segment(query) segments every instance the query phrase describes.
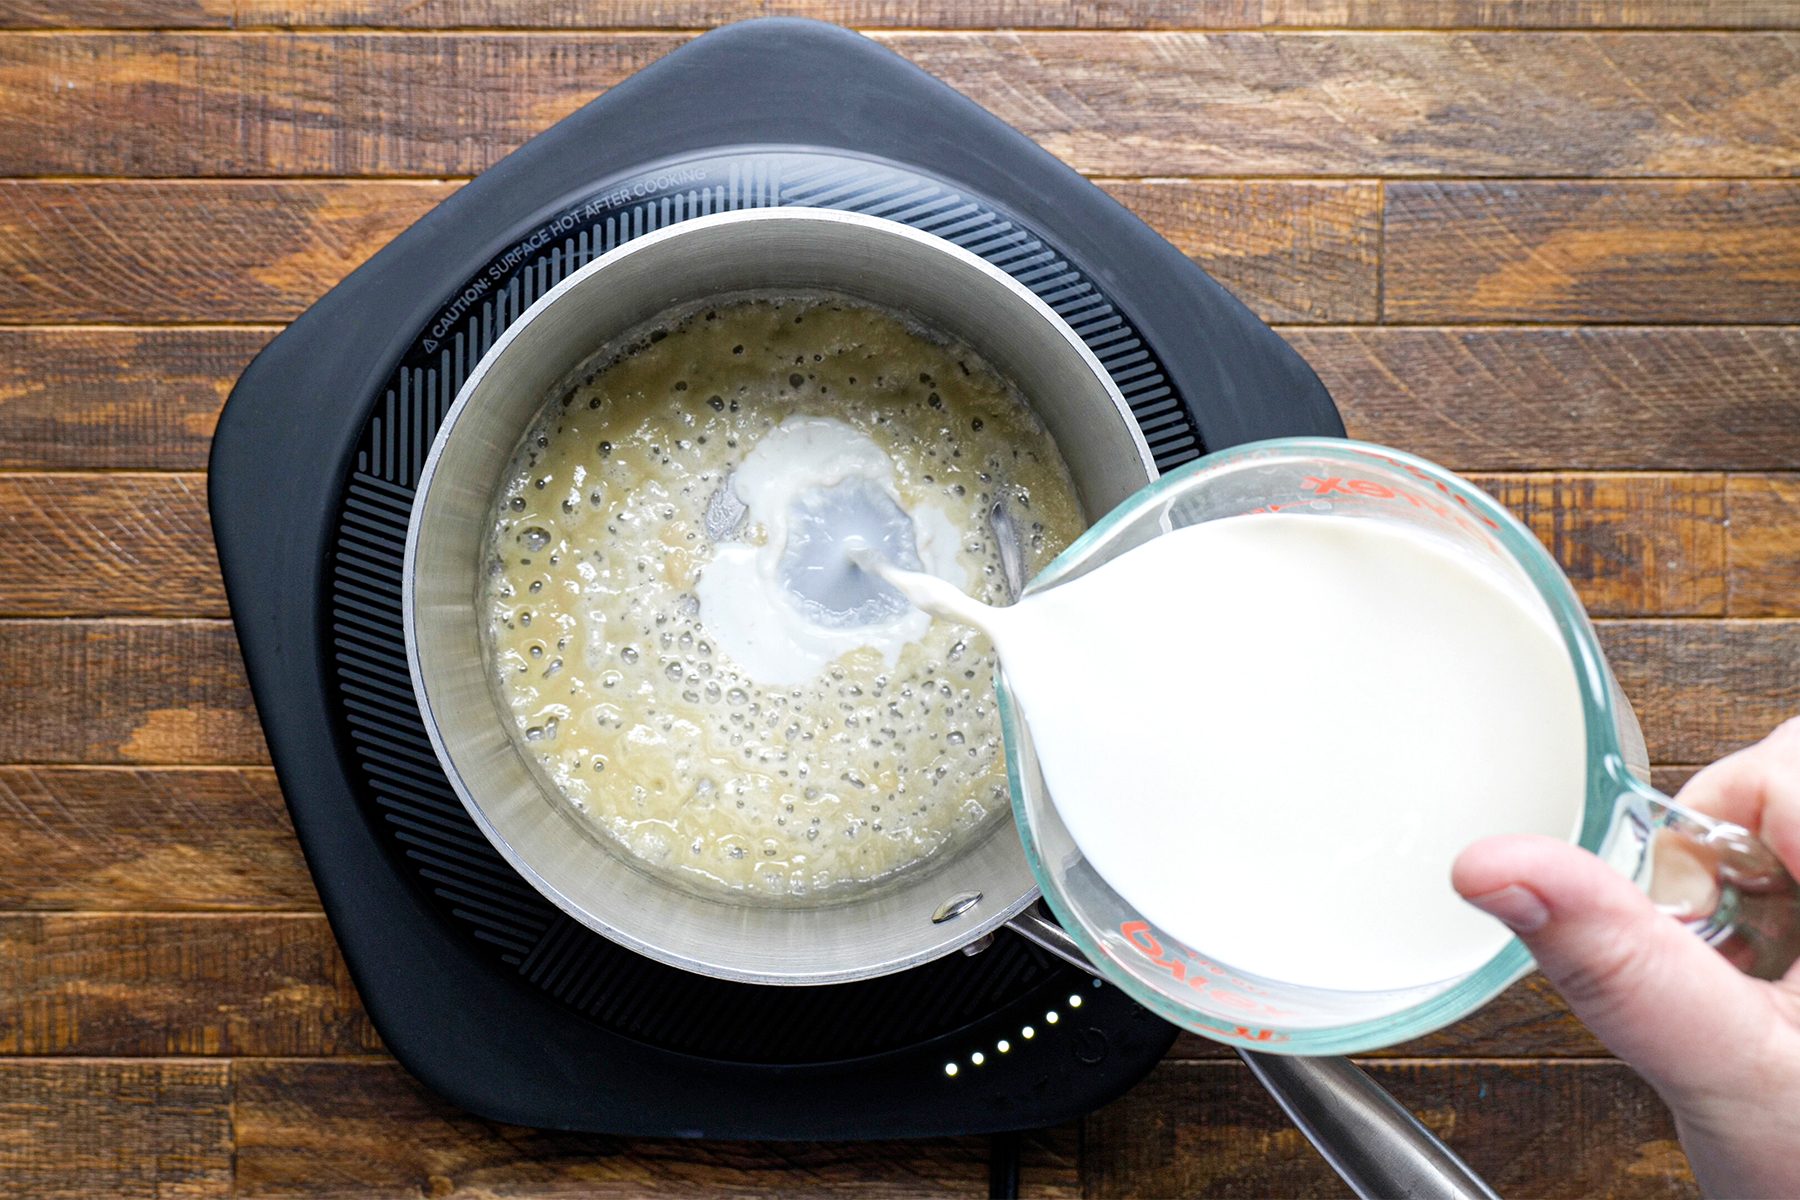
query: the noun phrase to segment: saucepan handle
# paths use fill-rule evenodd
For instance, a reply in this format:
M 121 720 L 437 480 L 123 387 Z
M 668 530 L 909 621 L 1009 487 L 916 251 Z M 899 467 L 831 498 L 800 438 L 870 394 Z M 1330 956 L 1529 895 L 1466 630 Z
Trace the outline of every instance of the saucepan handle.
M 1351 1189 L 1366 1200 L 1403 1197 L 1409 1200 L 1498 1200 L 1497 1194 L 1457 1156 L 1370 1077 L 1345 1058 L 1276 1056 L 1239 1050 L 1241 1057 L 1283 1110 Z M 1069 934 L 1034 907 L 1013 918 L 1009 928 L 1050 953 L 1097 976 L 1101 975 Z
M 1426 1200 L 1498 1200 L 1497 1194 L 1474 1171 L 1359 1067 L 1343 1057 L 1301 1057 L 1261 1054 L 1240 1049 L 1240 1056 L 1285 1112 L 1350 1188 L 1364 1199 L 1398 1197 Z

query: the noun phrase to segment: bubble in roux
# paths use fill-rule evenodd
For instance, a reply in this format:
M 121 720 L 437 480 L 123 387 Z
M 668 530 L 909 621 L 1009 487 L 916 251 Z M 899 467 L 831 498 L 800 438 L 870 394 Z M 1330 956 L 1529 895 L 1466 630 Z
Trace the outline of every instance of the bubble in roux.
M 960 560 L 979 598 L 1002 603 L 1006 591 L 985 514 L 1003 494 L 1021 526 L 1027 574 L 1042 568 L 1082 527 L 1067 470 L 1046 433 L 1016 393 L 968 348 L 927 334 L 882 311 L 837 299 L 795 296 L 722 302 L 666 317 L 549 402 L 520 446 L 496 504 L 486 594 L 495 680 L 528 756 L 577 812 L 650 870 L 704 889 L 785 901 L 818 900 L 892 875 L 953 844 L 1007 808 L 1005 768 L 991 686 L 993 659 L 985 638 L 935 621 L 890 664 L 872 650 L 852 650 L 802 684 L 767 685 L 749 676 L 710 636 L 694 588 L 719 536 L 760 543 L 768 532 L 721 498 L 730 472 L 764 435 L 790 416 L 830 416 L 870 439 L 891 459 L 894 492 L 906 511 L 927 503 L 949 515 L 961 533 Z

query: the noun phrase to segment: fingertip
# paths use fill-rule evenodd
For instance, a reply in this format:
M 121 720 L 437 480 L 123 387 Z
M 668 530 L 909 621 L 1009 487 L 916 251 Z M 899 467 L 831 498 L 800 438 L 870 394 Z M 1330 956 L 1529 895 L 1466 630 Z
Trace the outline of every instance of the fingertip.
M 1475 842 L 1453 864 L 1451 884 L 1462 897 L 1513 925 L 1517 933 L 1535 932 L 1551 921 L 1605 921 L 1625 925 L 1660 918 L 1641 888 L 1588 851 L 1559 839 L 1538 835 L 1502 835 Z M 1497 897 L 1502 901 L 1518 892 L 1530 895 L 1541 907 L 1527 929 L 1508 919 L 1505 909 L 1519 907 L 1511 902 L 1498 909 L 1489 901 Z
M 1512 928 L 1575 1011 L 1611 1049 L 1661 1085 L 1702 1087 L 1714 1085 L 1735 1047 L 1753 1043 L 1757 1028 L 1767 1020 L 1767 1006 L 1756 1003 L 1745 979 L 1708 946 L 1658 910 L 1638 886 L 1596 856 L 1569 843 L 1541 836 L 1509 835 L 1484 839 L 1467 847 L 1452 866 L 1452 886 L 1469 902 Z
M 1539 835 L 1498 835 L 1479 840 L 1463 850 L 1452 865 L 1451 880 L 1453 888 L 1464 898 L 1486 895 L 1510 887 L 1532 887 L 1571 855 L 1580 856 L 1583 852 L 1565 842 Z
M 1675 795 L 1676 803 L 1716 818 L 1741 825 L 1764 840 L 1790 870 L 1800 875 L 1800 717 L 1789 719 L 1761 741 L 1730 754 L 1697 772 Z

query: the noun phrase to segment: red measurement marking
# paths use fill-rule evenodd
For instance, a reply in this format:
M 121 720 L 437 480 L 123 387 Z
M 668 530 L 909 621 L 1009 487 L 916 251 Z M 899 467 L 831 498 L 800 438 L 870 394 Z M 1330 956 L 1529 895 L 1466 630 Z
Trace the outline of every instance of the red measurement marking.
M 1446 484 L 1414 466 L 1371 451 L 1357 450 L 1362 456 L 1374 459 L 1404 471 L 1409 475 L 1422 481 L 1431 483 L 1437 490 L 1448 495 L 1452 495 L 1459 505 L 1468 510 L 1483 524 L 1490 528 L 1498 528 L 1498 523 L 1473 511 L 1467 497 L 1459 493 L 1452 493 Z
M 1309 476 L 1302 481 L 1302 489 L 1321 495 L 1339 492 L 1383 499 L 1393 499 L 1402 494 L 1394 489 L 1371 480 L 1361 479 L 1346 480 L 1340 477 L 1324 478 Z
M 1429 496 L 1391 487 L 1373 480 L 1307 476 L 1300 483 L 1300 490 L 1319 495 L 1340 493 L 1378 499 L 1401 500 L 1443 519 L 1451 521 L 1466 528 L 1473 528 L 1462 516 Z M 1458 493 L 1451 493 L 1447 486 L 1418 472 L 1412 471 L 1420 478 L 1432 483 L 1442 492 L 1448 495 L 1478 520 L 1490 528 L 1499 528 L 1496 522 L 1473 511 L 1466 497 Z M 1271 505 L 1258 511 L 1278 511 L 1281 506 Z
M 1223 968 L 1199 958 L 1184 962 L 1173 956 L 1150 930 L 1149 924 L 1141 919 L 1121 923 L 1119 932 L 1133 948 L 1150 960 L 1153 965 L 1195 990 L 1207 990 L 1214 1003 L 1259 1013 L 1274 1018 L 1290 1017 L 1294 1013 L 1243 993 L 1259 991 L 1242 981 L 1226 976 Z M 1257 1036 L 1263 1040 L 1273 1036 L 1264 1031 Z M 1205 972 L 1225 978 L 1207 979 Z
M 1186 966 L 1168 954 L 1158 939 L 1150 933 L 1148 923 L 1140 920 L 1123 923 L 1119 930 L 1125 938 L 1157 967 L 1170 973 L 1176 981 L 1185 981 L 1187 977 Z
M 1250 1011 L 1271 1011 L 1268 1006 L 1254 999 L 1236 992 L 1224 989 L 1216 989 L 1211 993 L 1214 1000 L 1225 1005 Z

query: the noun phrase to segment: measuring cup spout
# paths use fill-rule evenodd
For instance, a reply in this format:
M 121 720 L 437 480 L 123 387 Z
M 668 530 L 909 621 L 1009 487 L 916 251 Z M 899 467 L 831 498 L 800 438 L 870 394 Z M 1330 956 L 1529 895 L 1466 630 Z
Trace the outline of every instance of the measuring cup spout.
M 1636 878 L 1660 909 L 1684 923 L 1748 975 L 1767 980 L 1780 979 L 1800 957 L 1800 888 L 1769 846 L 1745 828 L 1687 808 L 1621 769 L 1617 836 L 1624 839 L 1625 859 L 1637 861 Z M 1622 856 L 1607 854 L 1618 865 Z

